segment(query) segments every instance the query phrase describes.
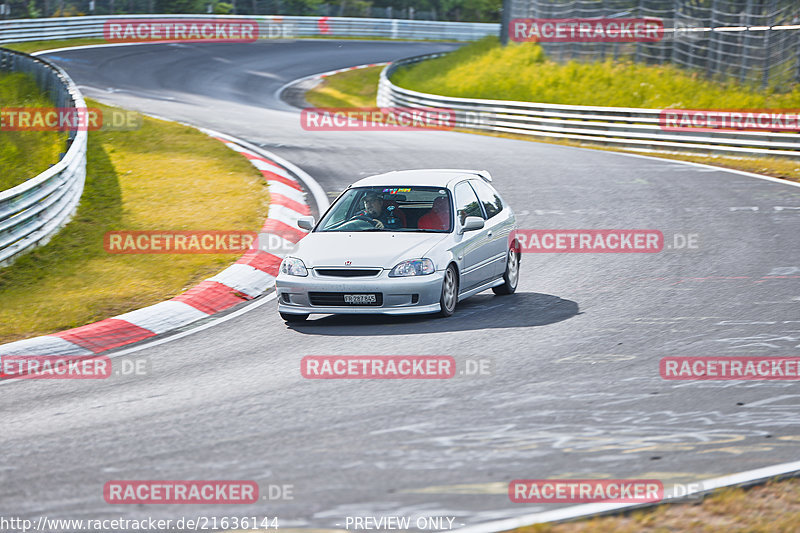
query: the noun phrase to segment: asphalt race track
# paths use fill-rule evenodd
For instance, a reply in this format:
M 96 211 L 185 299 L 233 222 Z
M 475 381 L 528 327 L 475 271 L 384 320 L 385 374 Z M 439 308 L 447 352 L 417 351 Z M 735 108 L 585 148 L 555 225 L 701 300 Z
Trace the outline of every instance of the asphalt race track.
M 331 196 L 362 176 L 395 169 L 434 167 L 487 168 L 495 177 L 495 185 L 518 214 L 520 228 L 644 228 L 664 231 L 666 250 L 655 254 L 529 254 L 522 257 L 520 287 L 514 296 L 496 297 L 489 291 L 462 303 L 453 318 L 318 317 L 290 329 L 279 317 L 272 302 L 202 331 L 121 357 L 150 360 L 148 376 L 79 381 L 21 381 L 0 385 L 0 451 L 0 514 L 73 518 L 232 516 L 278 516 L 281 527 L 344 529 L 347 516 L 456 516 L 454 527 L 552 509 L 552 505 L 515 504 L 507 496 L 508 482 L 521 478 L 658 478 L 666 482 L 696 480 L 799 459 L 800 445 L 800 390 L 794 381 L 664 381 L 659 374 L 659 359 L 668 356 L 800 356 L 800 255 L 800 188 L 719 170 L 608 152 L 450 132 L 308 132 L 301 129 L 298 110 L 278 100 L 276 90 L 293 79 L 333 69 L 455 48 L 448 44 L 302 40 L 251 44 L 123 46 L 55 52 L 48 56 L 66 69 L 88 97 L 235 135 L 277 153 L 310 173 Z M 103 498 L 103 484 L 114 479 L 244 479 L 268 484 L 293 485 L 293 499 L 267 500 L 248 506 L 108 505 Z M 439 380 L 306 380 L 299 373 L 303 355 L 443 355 L 493 361 L 492 375 Z M 697 234 L 697 249 L 675 249 L 675 234 Z

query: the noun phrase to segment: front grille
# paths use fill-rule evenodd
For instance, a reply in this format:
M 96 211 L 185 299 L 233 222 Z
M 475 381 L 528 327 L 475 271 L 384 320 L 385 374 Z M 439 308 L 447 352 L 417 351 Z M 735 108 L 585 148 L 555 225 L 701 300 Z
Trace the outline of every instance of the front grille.
M 315 271 L 318 275 L 334 277 L 365 277 L 376 276 L 382 271 L 379 269 L 335 269 L 331 268 L 325 269 L 316 268 Z
M 309 300 L 312 306 L 330 306 L 353 307 L 366 306 L 371 307 L 383 305 L 383 293 L 355 293 L 333 292 L 309 292 Z M 344 297 L 345 294 L 374 294 L 376 297 L 376 302 L 372 303 L 358 304 L 354 304 L 345 302 Z

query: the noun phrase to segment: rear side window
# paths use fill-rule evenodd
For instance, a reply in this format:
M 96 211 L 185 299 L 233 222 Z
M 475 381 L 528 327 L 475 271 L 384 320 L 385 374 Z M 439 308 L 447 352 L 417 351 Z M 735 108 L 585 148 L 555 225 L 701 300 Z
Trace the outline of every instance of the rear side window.
M 470 180 L 470 182 L 486 212 L 487 218 L 491 218 L 501 212 L 503 208 L 503 204 L 501 199 L 497 193 L 488 185 L 484 182 L 479 180 Z
M 455 196 L 456 212 L 459 218 L 460 224 L 464 224 L 466 216 L 475 216 L 484 218 L 477 198 L 474 191 L 467 182 L 461 182 L 455 188 Z

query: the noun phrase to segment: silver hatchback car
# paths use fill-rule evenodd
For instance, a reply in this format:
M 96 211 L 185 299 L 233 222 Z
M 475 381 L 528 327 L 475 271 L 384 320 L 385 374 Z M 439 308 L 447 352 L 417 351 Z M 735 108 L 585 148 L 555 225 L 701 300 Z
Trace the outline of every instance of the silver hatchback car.
M 520 252 L 511 237 L 516 227 L 515 214 L 491 185 L 492 179 L 488 171 L 448 169 L 426 169 L 391 172 L 362 179 L 345 190 L 328 209 L 317 224 L 311 216 L 298 219 L 298 227 L 311 231 L 282 262 L 276 284 L 279 314 L 287 322 L 303 321 L 311 314 L 374 313 L 389 314 L 438 313 L 442 316 L 452 316 L 457 302 L 490 288 L 497 294 L 510 294 L 517 290 Z

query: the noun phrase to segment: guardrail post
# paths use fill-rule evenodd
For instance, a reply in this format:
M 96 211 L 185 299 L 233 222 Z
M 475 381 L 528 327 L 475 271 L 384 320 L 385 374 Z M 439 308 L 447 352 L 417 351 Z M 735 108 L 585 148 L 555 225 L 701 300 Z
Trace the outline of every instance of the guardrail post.
M 500 32 L 499 38 L 502 45 L 504 46 L 508 44 L 509 38 L 509 29 L 511 17 L 512 4 L 512 0 L 503 0 L 501 17 Z
M 761 65 L 762 71 L 761 88 L 764 89 L 769 85 L 770 77 L 770 61 L 772 52 L 771 49 L 772 33 L 773 31 L 772 26 L 773 20 L 769 20 L 767 25 L 771 27 L 764 32 L 763 44 L 764 43 L 763 49 L 765 56 L 762 64 Z M 768 3 L 768 12 L 771 19 L 777 11 L 777 3 L 773 0 Z M 800 61 L 800 57 L 798 57 L 798 61 Z
M 743 25 L 749 29 L 740 38 L 740 47 L 742 50 L 739 68 L 740 69 L 739 76 L 739 82 L 744 83 L 747 79 L 748 71 L 747 50 L 750 44 L 750 32 L 749 28 L 751 24 L 750 15 L 752 8 L 752 0 L 748 0 L 746 11 L 744 15 Z

